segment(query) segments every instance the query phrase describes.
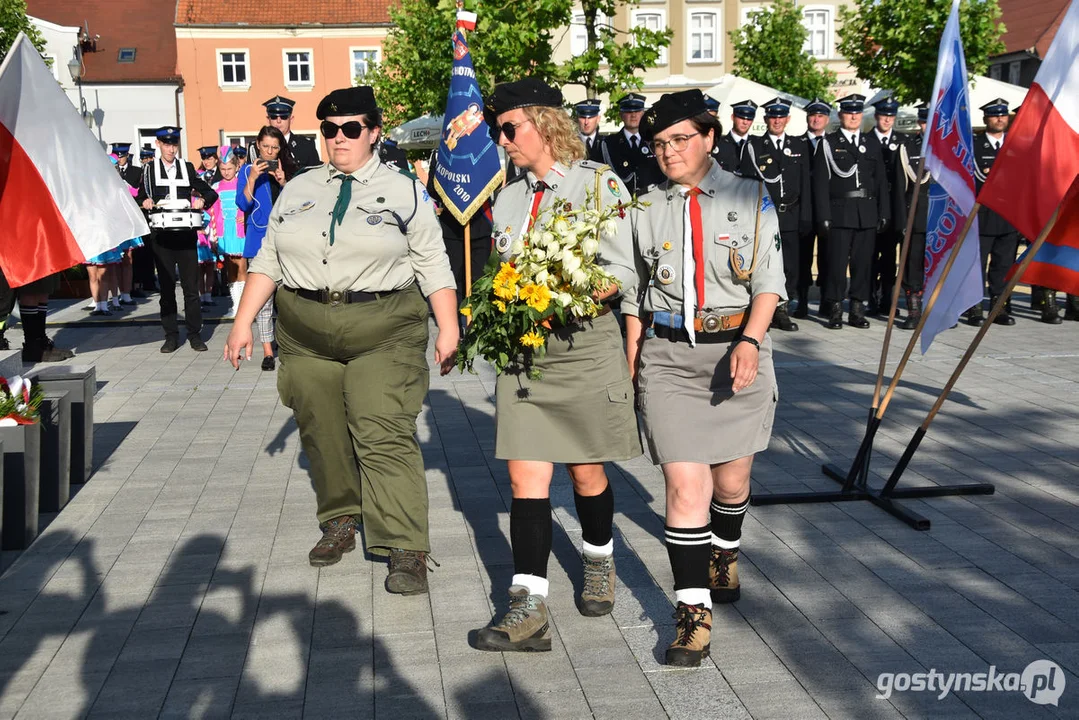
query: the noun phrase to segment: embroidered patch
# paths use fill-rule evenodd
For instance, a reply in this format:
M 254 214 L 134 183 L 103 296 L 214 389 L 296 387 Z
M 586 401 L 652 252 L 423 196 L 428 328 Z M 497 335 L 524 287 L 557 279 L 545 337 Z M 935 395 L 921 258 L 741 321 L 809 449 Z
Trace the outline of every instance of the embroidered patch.
M 738 218 L 737 212 L 732 211 L 727 213 L 727 218 L 729 222 L 736 222 Z
M 494 242 L 495 248 L 498 253 L 503 254 L 508 252 L 510 248 L 512 240 L 508 234 L 495 232 Z
M 764 213 L 771 209 L 775 207 L 770 195 L 766 195 L 762 198 L 761 205 L 761 212 Z
M 672 284 L 676 276 L 675 270 L 673 266 L 665 264 L 658 266 L 656 276 L 661 284 L 666 285 Z
M 792 155 L 792 151 L 789 147 L 785 147 L 783 150 L 784 155 L 790 156 Z
M 609 190 L 613 196 L 617 197 L 621 197 L 621 192 L 617 180 L 614 178 L 608 178 L 607 185 Z
M 894 152 L 897 148 L 897 144 L 896 143 L 892 143 L 888 145 L 889 150 Z
M 668 251 L 671 249 L 672 245 L 669 241 L 665 241 L 662 245 L 663 250 Z
M 774 237 L 775 245 L 777 251 L 781 250 L 781 237 L 779 233 L 776 233 Z
M 866 146 L 859 146 L 859 151 L 864 154 L 865 153 L 867 152 Z
M 382 216 L 376 215 L 371 215 L 367 217 L 367 223 L 372 226 L 380 224 L 383 220 Z

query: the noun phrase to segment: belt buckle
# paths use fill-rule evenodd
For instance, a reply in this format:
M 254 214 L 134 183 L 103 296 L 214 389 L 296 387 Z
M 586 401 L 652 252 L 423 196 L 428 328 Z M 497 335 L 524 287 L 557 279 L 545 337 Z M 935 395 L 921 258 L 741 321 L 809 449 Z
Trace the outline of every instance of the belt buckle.
M 713 333 L 726 328 L 726 317 L 712 312 L 706 312 L 702 318 L 702 331 L 709 333 Z
M 343 295 L 342 291 L 336 290 L 332 290 L 334 291 L 329 291 L 328 296 L 330 306 L 335 306 L 341 304 Z

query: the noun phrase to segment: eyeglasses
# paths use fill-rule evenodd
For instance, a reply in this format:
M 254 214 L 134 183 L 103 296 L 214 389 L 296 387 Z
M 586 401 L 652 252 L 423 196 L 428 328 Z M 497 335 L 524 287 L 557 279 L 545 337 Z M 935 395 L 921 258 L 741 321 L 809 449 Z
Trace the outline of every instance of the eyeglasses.
M 498 142 L 500 135 L 505 135 L 509 142 L 514 142 L 517 128 L 532 120 L 527 119 L 518 123 L 506 122 L 499 126 L 495 126 L 491 128 L 491 136 L 494 141 Z
M 346 138 L 354 140 L 359 138 L 367 127 L 362 123 L 358 121 L 349 121 L 341 125 L 326 120 L 321 123 L 320 130 L 324 138 L 328 139 L 332 139 L 336 137 L 339 131 L 343 132 Z
M 683 152 L 688 146 L 690 139 L 698 135 L 676 135 L 671 137 L 669 141 L 653 141 L 649 144 L 652 149 L 654 154 L 658 155 L 662 152 L 665 152 L 668 148 L 675 152 Z
M 291 116 L 290 114 L 280 113 L 268 113 L 267 117 L 271 120 L 289 119 Z

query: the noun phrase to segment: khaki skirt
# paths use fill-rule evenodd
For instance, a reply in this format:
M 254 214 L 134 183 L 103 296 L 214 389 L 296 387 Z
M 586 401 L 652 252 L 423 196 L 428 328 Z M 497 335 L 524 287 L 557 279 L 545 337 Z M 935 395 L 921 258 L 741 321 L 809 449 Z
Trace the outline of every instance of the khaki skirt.
M 749 387 L 734 394 L 730 374 L 730 354 L 734 347 L 733 343 L 700 344 L 691 348 L 689 344 L 651 336 L 644 341 L 640 357 L 639 398 L 646 437 L 653 462 L 658 465 L 669 462 L 723 463 L 759 452 L 768 448 L 778 396 L 772 359 L 770 337 L 766 336 L 759 354 L 758 375 Z
M 530 380 L 523 371 L 507 371 L 498 376 L 496 383 L 496 458 L 507 460 L 528 460 L 575 464 L 625 460 L 637 457 L 642 451 L 633 403 L 633 393 L 620 330 L 613 312 L 581 325 L 575 325 L 550 333 L 546 355 L 534 364 L 543 373 L 540 380 Z

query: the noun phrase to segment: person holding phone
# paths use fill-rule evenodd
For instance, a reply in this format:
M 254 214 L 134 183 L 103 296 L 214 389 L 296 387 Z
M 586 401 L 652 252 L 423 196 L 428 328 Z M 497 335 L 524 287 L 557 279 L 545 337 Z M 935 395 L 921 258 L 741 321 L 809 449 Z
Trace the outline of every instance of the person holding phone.
M 244 214 L 245 234 L 243 256 L 248 262 L 257 255 L 267 231 L 271 210 L 286 183 L 295 173 L 295 165 L 281 131 L 271 126 L 264 126 L 259 133 L 254 146 L 255 152 L 252 162 L 241 167 L 237 179 L 237 187 L 244 190 L 235 194 L 237 207 Z M 272 316 L 274 301 L 272 294 L 257 315 L 256 319 L 264 354 L 261 368 L 267 372 L 276 369 L 272 344 L 275 339 Z M 237 297 L 242 296 L 242 285 L 237 291 Z

